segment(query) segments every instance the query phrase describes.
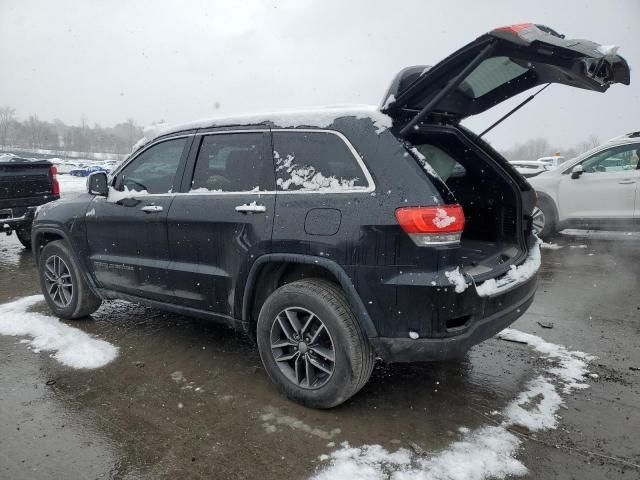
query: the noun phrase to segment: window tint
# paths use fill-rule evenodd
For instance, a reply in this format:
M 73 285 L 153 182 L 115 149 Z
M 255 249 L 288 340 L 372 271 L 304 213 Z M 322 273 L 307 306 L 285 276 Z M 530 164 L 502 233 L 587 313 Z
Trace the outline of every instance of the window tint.
M 478 98 L 529 71 L 507 57 L 491 57 L 480 63 L 465 79 L 457 89 L 461 91 L 470 98 Z
M 276 181 L 278 190 L 292 191 L 301 190 L 317 191 L 355 189 L 366 189 L 368 184 L 363 172 L 352 152 L 340 137 L 330 132 L 289 132 L 273 132 L 274 156 L 276 171 Z
M 272 162 L 263 159 L 264 133 L 238 133 L 236 134 L 219 134 L 203 136 L 196 163 L 192 184 L 191 191 L 240 192 L 259 190 L 273 190 L 273 183 Z
M 639 169 L 640 145 L 625 145 L 610 149 L 596 154 L 584 160 L 581 164 L 585 173 L 607 173 Z
M 180 138 L 163 142 L 153 146 L 142 153 L 120 172 L 116 180 L 116 189 L 121 191 L 125 189 L 155 194 L 160 193 L 167 193 L 172 190 L 174 180 L 187 138 Z

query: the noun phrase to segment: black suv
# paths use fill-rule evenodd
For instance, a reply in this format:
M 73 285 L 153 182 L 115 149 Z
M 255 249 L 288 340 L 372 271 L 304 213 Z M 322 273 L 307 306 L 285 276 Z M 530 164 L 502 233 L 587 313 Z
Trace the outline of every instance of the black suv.
M 103 299 L 123 299 L 225 323 L 254 337 L 267 373 L 286 395 L 306 405 L 325 408 L 340 404 L 356 393 L 369 379 L 376 357 L 391 363 L 455 358 L 518 319 L 533 301 L 540 257 L 530 218 L 536 201 L 532 187 L 490 146 L 459 123 L 533 86 L 555 82 L 604 92 L 612 82 L 629 82 L 629 69 L 623 58 L 601 51 L 592 42 L 567 40 L 546 28 L 528 24 L 493 30 L 433 67 L 413 67 L 399 72 L 380 108 L 333 109 L 208 120 L 168 130 L 143 144 L 109 177 L 100 172 L 88 178 L 88 193 L 41 207 L 34 222 L 32 238 L 45 299 L 56 315 L 70 320 L 94 313 Z

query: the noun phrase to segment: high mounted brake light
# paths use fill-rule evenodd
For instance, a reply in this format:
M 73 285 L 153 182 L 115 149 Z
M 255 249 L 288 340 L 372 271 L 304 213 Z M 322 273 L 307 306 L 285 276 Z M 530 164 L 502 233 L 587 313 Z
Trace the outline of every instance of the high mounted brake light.
M 57 178 L 57 168 L 53 165 L 51 165 L 49 170 L 50 172 L 52 184 L 52 193 L 55 197 L 60 195 L 60 187 L 59 182 Z
M 459 243 L 465 222 L 463 208 L 458 204 L 432 207 L 405 207 L 397 209 L 395 213 L 396 218 L 401 227 L 411 238 L 417 246 L 449 245 Z
M 515 24 L 507 26 L 496 28 L 495 31 L 507 31 L 517 35 L 523 30 L 529 29 L 530 28 L 534 26 L 534 24 L 532 23 L 521 23 L 519 24 Z

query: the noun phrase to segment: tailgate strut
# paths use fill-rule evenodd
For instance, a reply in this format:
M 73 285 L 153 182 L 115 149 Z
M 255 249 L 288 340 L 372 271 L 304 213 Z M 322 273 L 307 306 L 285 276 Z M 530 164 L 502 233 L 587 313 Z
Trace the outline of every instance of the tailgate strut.
M 552 84 L 548 83 L 536 92 L 519 104 L 482 132 L 478 137 L 479 138 L 483 137 L 483 136 L 510 116 L 529 102 L 545 89 Z
M 410 134 L 412 130 L 431 110 L 438 103 L 461 83 L 483 60 L 491 54 L 494 48 L 494 41 L 485 46 L 471 62 L 464 67 L 460 73 L 450 80 L 450 82 L 417 113 L 410 122 L 401 129 L 399 133 L 401 137 L 406 137 Z

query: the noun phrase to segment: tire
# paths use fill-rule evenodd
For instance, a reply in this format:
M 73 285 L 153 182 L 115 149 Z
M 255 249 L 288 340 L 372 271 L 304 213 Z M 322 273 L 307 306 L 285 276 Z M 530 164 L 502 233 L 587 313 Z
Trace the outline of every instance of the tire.
M 333 283 L 319 279 L 303 279 L 280 287 L 269 296 L 263 305 L 259 315 L 256 334 L 259 352 L 264 366 L 269 376 L 285 396 L 305 406 L 316 408 L 331 408 L 344 402 L 357 393 L 367 382 L 374 367 L 375 357 L 368 340 L 353 313 L 343 292 Z M 296 340 L 293 326 L 297 323 L 302 335 Z M 281 359 L 297 355 L 296 359 L 285 361 Z
M 534 225 L 533 229 L 538 237 L 544 240 L 552 238 L 557 233 L 556 228 L 557 219 L 556 218 L 555 210 L 548 200 L 541 199 L 538 204 L 534 209 L 532 216 Z
M 55 315 L 64 319 L 77 319 L 87 317 L 98 309 L 102 300 L 91 291 L 82 274 L 79 267 L 64 241 L 49 242 L 43 249 L 39 258 L 38 267 L 39 278 L 42 292 L 50 308 Z M 58 278 L 62 283 L 52 285 Z
M 30 250 L 31 248 L 31 233 L 30 228 L 28 229 L 19 229 L 15 231 L 17 237 L 20 242 L 24 247 L 25 249 Z

